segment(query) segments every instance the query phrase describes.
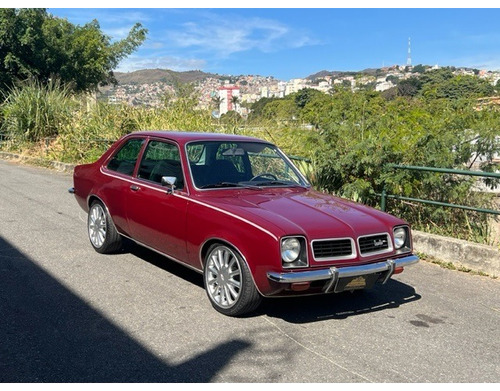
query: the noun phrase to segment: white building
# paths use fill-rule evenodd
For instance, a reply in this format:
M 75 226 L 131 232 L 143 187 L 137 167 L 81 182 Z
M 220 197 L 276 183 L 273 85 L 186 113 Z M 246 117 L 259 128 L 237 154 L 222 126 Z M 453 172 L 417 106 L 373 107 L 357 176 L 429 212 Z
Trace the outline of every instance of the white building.
M 240 113 L 240 106 L 239 102 L 240 96 L 240 86 L 235 86 L 226 85 L 218 88 L 221 101 L 219 109 L 220 115 L 225 114 L 229 111 L 235 111 Z M 235 96 L 239 100 L 235 104 Z
M 384 81 L 386 80 L 379 82 L 378 81 L 375 87 L 375 90 L 381 92 L 389 89 L 395 86 L 391 81 Z
M 286 85 L 285 91 L 285 95 L 288 95 L 297 92 L 302 89 L 307 87 L 307 81 L 304 79 L 291 79 Z

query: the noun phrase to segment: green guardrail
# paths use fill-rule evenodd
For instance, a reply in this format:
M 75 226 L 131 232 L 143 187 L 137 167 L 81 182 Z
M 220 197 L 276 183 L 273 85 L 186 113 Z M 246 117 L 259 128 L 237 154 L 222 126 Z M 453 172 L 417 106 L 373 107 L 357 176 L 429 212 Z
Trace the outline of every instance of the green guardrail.
M 443 206 L 489 214 L 500 215 L 500 211 L 489 209 L 472 207 L 444 202 L 435 201 L 409 197 L 401 196 L 392 194 L 388 194 L 384 186 L 381 194 L 376 194 L 381 198 L 380 205 L 381 211 L 386 211 L 387 203 L 387 199 L 392 199 L 415 202 L 437 206 Z M 414 171 L 421 171 L 453 174 L 458 175 L 473 176 L 500 179 L 500 174 L 496 173 L 492 173 L 473 171 L 455 169 L 435 168 L 431 167 L 411 166 L 392 164 L 386 166 L 393 169 L 400 169 Z

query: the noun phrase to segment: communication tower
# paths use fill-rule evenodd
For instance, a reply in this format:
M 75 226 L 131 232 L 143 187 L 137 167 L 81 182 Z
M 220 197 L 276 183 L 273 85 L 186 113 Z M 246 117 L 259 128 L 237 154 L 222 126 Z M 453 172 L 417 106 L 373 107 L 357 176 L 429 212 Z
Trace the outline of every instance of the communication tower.
M 411 39 L 409 36 L 408 40 L 408 44 L 407 61 L 407 66 L 411 66 Z

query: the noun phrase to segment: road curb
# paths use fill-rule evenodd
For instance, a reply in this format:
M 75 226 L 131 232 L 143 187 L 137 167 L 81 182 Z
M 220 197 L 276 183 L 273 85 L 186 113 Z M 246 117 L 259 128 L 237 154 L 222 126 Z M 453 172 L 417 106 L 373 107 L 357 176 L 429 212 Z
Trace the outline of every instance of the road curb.
M 36 158 L 14 153 L 0 151 L 0 159 L 11 161 L 20 162 L 28 164 L 50 168 L 62 172 L 72 173 L 76 165 L 74 164 L 65 163 L 56 161 L 52 161 L 41 158 Z
M 463 267 L 476 272 L 481 272 L 489 275 L 493 277 L 500 276 L 500 251 L 497 247 L 479 244 L 463 240 L 412 230 L 413 245 L 416 251 L 443 261 L 452 263 L 456 267 Z

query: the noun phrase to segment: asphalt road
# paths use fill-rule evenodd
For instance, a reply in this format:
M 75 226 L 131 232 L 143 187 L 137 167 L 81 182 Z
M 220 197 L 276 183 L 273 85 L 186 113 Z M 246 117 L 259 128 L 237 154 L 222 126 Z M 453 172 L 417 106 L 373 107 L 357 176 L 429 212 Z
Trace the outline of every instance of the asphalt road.
M 129 243 L 119 255 L 100 255 L 93 250 L 86 235 L 86 216 L 67 189 L 73 185 L 71 175 L 0 161 L 0 382 L 322 382 L 333 383 L 356 382 L 500 382 L 500 281 L 444 269 L 423 261 L 395 277 L 388 284 L 363 293 L 289 299 L 265 300 L 257 314 L 239 319 L 226 317 L 213 310 L 205 294 L 201 276 L 151 252 Z

